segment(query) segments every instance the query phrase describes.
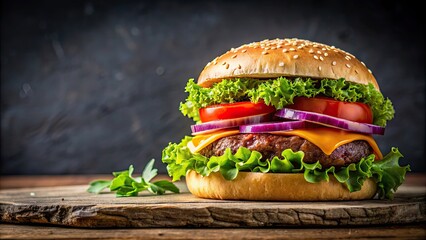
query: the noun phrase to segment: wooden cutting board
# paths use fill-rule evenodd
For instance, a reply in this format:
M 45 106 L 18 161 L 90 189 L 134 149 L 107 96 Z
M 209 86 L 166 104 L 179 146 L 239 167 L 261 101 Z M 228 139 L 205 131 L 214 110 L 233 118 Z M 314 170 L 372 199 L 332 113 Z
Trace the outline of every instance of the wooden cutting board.
M 183 183 L 178 183 L 179 188 L 184 192 L 180 194 L 168 194 L 160 196 L 155 196 L 148 194 L 142 194 L 138 197 L 116 198 L 114 193 L 92 194 L 85 192 L 87 186 L 47 187 L 0 190 L 0 207 L 1 221 L 5 223 L 35 223 L 76 227 L 187 227 L 251 227 L 274 226 L 351 226 L 389 224 L 402 224 L 426 221 L 426 187 L 419 187 L 401 186 L 392 201 L 386 200 L 347 201 L 333 202 L 281 202 L 237 201 L 214 200 L 197 198 L 188 193 L 186 187 Z

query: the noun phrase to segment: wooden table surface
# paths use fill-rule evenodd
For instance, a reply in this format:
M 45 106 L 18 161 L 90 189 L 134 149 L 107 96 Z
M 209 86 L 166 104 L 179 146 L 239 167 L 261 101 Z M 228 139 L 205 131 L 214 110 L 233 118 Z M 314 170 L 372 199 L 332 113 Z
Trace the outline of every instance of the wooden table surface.
M 77 228 L 59 227 L 40 225 L 24 225 L 8 224 L 2 223 L 0 226 L 0 239 L 133 239 L 137 238 L 144 239 L 254 239 L 347 239 L 364 239 L 368 238 L 379 239 L 385 238 L 406 239 L 426 239 L 426 222 L 404 225 L 389 225 L 350 227 L 318 227 L 308 228 L 304 227 L 256 228 L 151 228 L 125 229 L 95 229 Z M 54 186 L 77 185 L 86 184 L 92 180 L 101 178 L 106 179 L 110 178 L 110 175 L 92 175 L 88 176 L 0 176 L 0 189 L 6 189 L 36 187 Z M 412 173 L 407 175 L 405 186 L 426 186 L 426 174 Z M 167 178 L 163 176 L 160 178 Z

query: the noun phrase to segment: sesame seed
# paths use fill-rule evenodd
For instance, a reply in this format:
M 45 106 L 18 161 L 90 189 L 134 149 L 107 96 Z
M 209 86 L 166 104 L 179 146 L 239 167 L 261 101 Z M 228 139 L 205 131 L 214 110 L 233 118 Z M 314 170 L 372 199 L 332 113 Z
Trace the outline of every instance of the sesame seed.
M 350 68 L 351 66 L 349 64 L 345 64 L 346 67 Z
M 351 58 L 351 57 L 347 55 L 346 57 L 345 55 L 345 59 L 350 60 Z
M 298 55 L 294 55 L 293 58 L 296 59 L 300 56 Z
M 316 48 L 319 46 L 316 44 L 314 44 L 313 47 Z
M 327 48 L 322 48 L 323 51 L 327 50 L 325 49 Z
M 263 51 L 262 54 L 263 55 L 267 55 L 269 53 L 267 51 Z
M 321 56 L 319 57 L 322 62 L 323 60 L 325 59 Z
M 328 53 L 324 53 L 324 56 L 328 56 Z
M 318 54 L 322 54 L 322 52 L 321 51 L 317 51 Z
M 334 66 L 337 64 L 336 61 L 333 61 L 332 64 Z
M 229 68 L 229 64 L 226 64 L 225 68 L 228 69 Z
M 303 46 L 299 46 L 296 48 L 301 49 L 303 48 Z
M 233 59 L 237 57 L 237 54 L 235 54 L 230 58 L 234 58 Z
M 271 47 L 270 50 L 275 50 L 276 48 L 275 47 Z
M 319 59 L 317 55 L 314 55 L 314 59 L 318 60 Z
M 285 48 L 281 51 L 285 53 L 287 52 L 287 49 Z
M 319 66 L 318 69 L 320 72 L 322 70 L 321 66 Z
M 372 73 L 372 72 L 369 68 L 368 71 L 371 75 Z
M 293 48 L 288 49 L 291 51 L 295 51 L 295 49 Z
M 314 51 L 315 50 L 311 49 L 310 48 L 309 53 L 313 54 L 311 53 L 314 53 Z
M 281 67 L 285 66 L 284 65 L 284 62 L 280 62 L 279 65 Z
M 239 63 L 238 65 L 238 69 L 241 69 L 241 65 Z
M 226 63 L 227 62 L 223 62 L 222 65 L 225 65 Z
M 364 62 L 361 61 L 361 64 L 364 66 L 366 66 Z
M 266 51 L 269 50 L 269 47 L 267 47 L 263 49 Z
M 248 50 L 244 49 L 240 52 L 244 53 Z

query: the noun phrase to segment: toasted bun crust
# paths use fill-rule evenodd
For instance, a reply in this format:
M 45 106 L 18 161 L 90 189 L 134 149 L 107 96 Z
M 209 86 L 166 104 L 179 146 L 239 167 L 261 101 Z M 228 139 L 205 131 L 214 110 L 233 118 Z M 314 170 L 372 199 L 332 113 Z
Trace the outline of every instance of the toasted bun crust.
M 189 191 L 194 195 L 203 198 L 241 200 L 255 200 L 278 201 L 319 201 L 342 200 L 355 200 L 370 199 L 374 197 L 377 189 L 376 183 L 371 179 L 367 179 L 364 183 L 360 191 L 350 193 L 344 185 L 340 183 L 331 175 L 329 182 L 309 183 L 305 180 L 303 174 L 298 174 L 292 173 L 288 174 L 268 173 L 240 172 L 235 180 L 229 181 L 225 180 L 220 173 L 212 173 L 207 178 L 200 175 L 194 171 L 189 171 L 186 177 L 186 181 Z
M 198 79 L 198 84 L 203 87 L 209 87 L 214 83 L 222 81 L 222 79 L 239 78 L 274 78 L 282 76 L 289 77 L 308 77 L 316 79 L 337 79 L 344 78 L 348 81 L 367 85 L 371 82 L 377 90 L 380 90 L 377 81 L 365 64 L 357 59 L 351 54 L 337 48 L 323 44 L 299 39 L 275 39 L 247 44 L 231 50 L 209 62 L 201 73 Z

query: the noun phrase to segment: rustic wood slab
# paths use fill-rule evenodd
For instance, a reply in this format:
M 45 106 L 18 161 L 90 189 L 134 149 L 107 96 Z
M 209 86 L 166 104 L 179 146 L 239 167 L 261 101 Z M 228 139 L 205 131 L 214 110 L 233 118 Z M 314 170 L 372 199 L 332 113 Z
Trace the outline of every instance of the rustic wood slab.
M 197 198 L 188 193 L 184 184 L 179 182 L 179 186 L 184 192 L 180 194 L 168 194 L 161 196 L 154 196 L 147 194 L 143 194 L 138 197 L 116 198 L 113 193 L 91 194 L 86 192 L 87 185 L 79 186 L 44 187 L 20 189 L 10 189 L 0 191 L 0 214 L 2 223 L 35 223 L 76 227 L 102 228 L 111 227 L 132 227 L 136 228 L 155 227 L 256 227 L 267 226 L 271 227 L 282 226 L 350 226 L 417 223 L 426 221 L 426 187 L 420 186 L 401 186 L 396 195 L 394 200 L 376 200 L 328 202 L 266 202 L 214 200 Z
M 74 228 L 51 226 L 44 226 L 5 224 L 0 225 L 0 239 L 35 239 L 39 240 L 56 239 L 116 239 L 141 239 L 145 240 L 150 239 L 174 239 L 179 240 L 198 239 L 202 240 L 209 239 L 222 239 L 243 240 L 254 239 L 258 240 L 295 239 L 322 239 L 326 240 L 335 239 L 357 239 L 361 240 L 370 239 L 426 239 L 426 224 L 422 223 L 412 225 L 386 225 L 355 227 L 331 227 L 327 228 L 323 227 L 305 228 L 133 228 L 117 229 L 115 228 L 101 229 Z

